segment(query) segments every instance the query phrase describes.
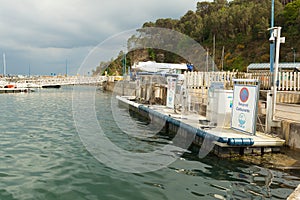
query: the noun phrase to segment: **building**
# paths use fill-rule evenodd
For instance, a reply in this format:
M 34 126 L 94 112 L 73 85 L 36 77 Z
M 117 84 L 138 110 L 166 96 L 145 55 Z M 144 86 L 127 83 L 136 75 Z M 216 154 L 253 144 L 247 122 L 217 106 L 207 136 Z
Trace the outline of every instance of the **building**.
M 247 68 L 247 72 L 264 72 L 269 72 L 270 70 L 270 63 L 251 63 Z M 295 62 L 297 63 L 279 63 L 279 68 L 278 66 L 279 71 L 286 72 L 295 72 L 300 71 L 300 62 Z

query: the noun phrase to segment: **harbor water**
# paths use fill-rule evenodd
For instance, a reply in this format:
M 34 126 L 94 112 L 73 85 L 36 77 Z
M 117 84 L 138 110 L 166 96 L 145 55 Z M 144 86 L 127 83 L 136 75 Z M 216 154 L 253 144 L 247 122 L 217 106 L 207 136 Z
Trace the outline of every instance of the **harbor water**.
M 129 173 L 109 166 L 95 158 L 86 148 L 78 133 L 73 115 L 72 99 L 74 94 L 73 87 L 69 86 L 58 89 L 42 89 L 32 93 L 21 94 L 0 94 L 1 115 L 0 120 L 0 199 L 6 200 L 15 199 L 78 200 L 89 199 L 94 200 L 101 199 L 129 199 L 233 199 L 286 199 L 300 183 L 300 169 L 277 169 L 270 166 L 266 157 L 254 158 L 262 161 L 255 164 L 238 159 L 222 159 L 210 154 L 203 158 L 199 158 L 194 152 L 186 151 L 177 159 L 173 162 L 156 170 L 142 173 Z M 133 129 L 131 125 L 124 122 L 121 130 L 118 126 L 112 112 L 111 101 L 113 97 L 111 93 L 95 90 L 95 106 L 96 116 L 100 126 L 107 137 L 115 144 L 126 151 L 141 152 L 148 152 L 171 143 L 167 133 L 162 132 L 152 137 L 134 137 L 126 133 L 126 129 Z M 118 106 L 119 116 L 123 114 L 123 122 L 132 120 L 137 124 L 134 131 L 141 134 L 147 132 L 149 122 L 133 113 L 127 116 L 128 110 Z M 75 88 L 83 92 L 93 91 L 91 86 L 79 86 Z M 101 151 L 108 151 L 104 147 Z

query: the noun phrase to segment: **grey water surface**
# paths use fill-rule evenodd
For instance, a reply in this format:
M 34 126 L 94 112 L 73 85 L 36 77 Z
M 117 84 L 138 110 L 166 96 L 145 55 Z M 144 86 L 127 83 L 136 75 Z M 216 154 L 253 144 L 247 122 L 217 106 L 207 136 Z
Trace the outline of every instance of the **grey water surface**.
M 89 153 L 81 141 L 76 129 L 73 117 L 72 102 L 73 87 L 69 86 L 58 89 L 43 89 L 29 94 L 0 94 L 0 101 L 1 108 L 0 123 L 0 200 L 14 199 L 78 200 L 85 199 L 176 199 L 285 199 L 300 183 L 300 173 L 296 171 L 285 171 L 271 169 L 237 160 L 222 159 L 209 155 L 202 159 L 188 151 L 173 163 L 158 170 L 145 173 L 127 173 L 113 169 L 100 162 Z M 168 144 L 169 138 L 163 133 L 159 134 L 154 137 L 143 139 L 136 138 L 129 136 L 117 126 L 112 115 L 112 110 L 110 105 L 112 94 L 98 90 L 95 94 L 95 107 L 99 124 L 103 129 L 108 138 L 118 146 L 128 150 L 150 151 L 156 147 Z M 147 130 L 147 122 L 133 113 L 130 118 L 138 124 L 138 131 Z M 82 86 L 78 88 L 83 91 L 91 86 Z M 128 112 L 126 109 L 119 107 L 120 112 Z

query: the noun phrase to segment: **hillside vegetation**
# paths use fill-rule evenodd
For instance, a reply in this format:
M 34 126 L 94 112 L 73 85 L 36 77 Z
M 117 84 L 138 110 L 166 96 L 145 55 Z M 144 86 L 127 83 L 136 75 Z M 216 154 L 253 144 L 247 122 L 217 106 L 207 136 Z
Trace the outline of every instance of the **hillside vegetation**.
M 236 0 L 228 2 L 225 0 L 216 0 L 213 2 L 198 2 L 197 7 L 195 11 L 189 11 L 179 19 L 158 19 L 154 22 L 148 22 L 144 23 L 143 28 L 148 27 L 156 27 L 167 28 L 178 31 L 192 38 L 203 46 L 212 56 L 213 48 L 213 41 L 215 41 L 215 61 L 216 65 L 220 70 L 221 66 L 222 54 L 223 56 L 223 70 L 234 70 L 245 71 L 247 66 L 251 63 L 256 62 L 269 62 L 269 41 L 270 33 L 266 30 L 270 27 L 271 9 L 271 0 Z M 281 45 L 281 53 L 280 62 L 293 62 L 294 52 L 296 55 L 296 61 L 300 62 L 300 0 L 288 1 L 283 1 L 275 0 L 275 26 L 282 26 L 282 36 L 286 37 L 286 43 Z M 169 52 L 165 52 L 158 49 L 140 49 L 126 53 L 126 65 L 131 66 L 134 62 L 152 60 L 159 62 L 185 62 L 184 59 Z M 108 73 L 112 75 L 118 74 L 122 74 L 122 62 L 125 55 L 121 51 L 117 58 L 112 60 L 109 64 Z M 97 68 L 94 73 L 102 73 L 101 69 L 108 65 L 108 62 L 102 62 Z

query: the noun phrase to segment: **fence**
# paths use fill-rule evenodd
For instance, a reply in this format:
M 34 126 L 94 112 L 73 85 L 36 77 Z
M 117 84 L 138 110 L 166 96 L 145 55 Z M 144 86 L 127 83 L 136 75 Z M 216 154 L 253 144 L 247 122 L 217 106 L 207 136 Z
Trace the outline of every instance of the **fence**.
M 233 79 L 256 79 L 260 81 L 260 89 L 265 90 L 270 90 L 272 85 L 271 86 L 272 78 L 270 72 L 257 72 L 253 73 L 237 72 L 185 72 L 185 76 L 186 84 L 187 88 L 191 89 L 206 88 L 210 87 L 212 82 L 223 82 L 226 88 L 233 88 Z M 300 72 L 279 72 L 278 77 L 279 81 L 278 90 L 285 91 L 300 91 Z

